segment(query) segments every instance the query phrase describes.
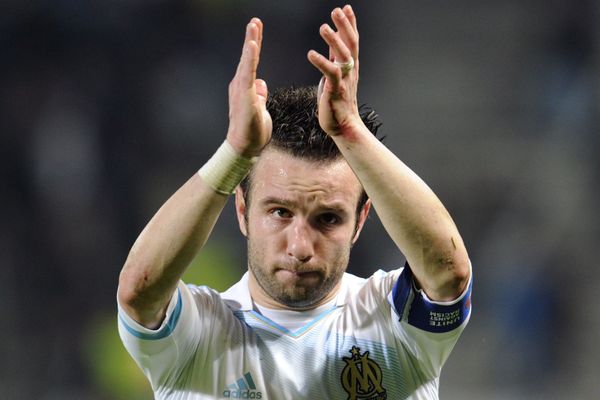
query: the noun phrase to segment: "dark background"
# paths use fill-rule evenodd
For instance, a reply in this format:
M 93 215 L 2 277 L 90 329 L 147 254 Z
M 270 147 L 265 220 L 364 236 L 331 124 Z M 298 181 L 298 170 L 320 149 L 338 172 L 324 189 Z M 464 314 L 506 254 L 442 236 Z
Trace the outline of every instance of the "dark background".
M 155 0 L 28 1 L 4 0 L 0 6 L 0 311 L 0 386 L 5 399 L 142 399 L 152 397 L 138 371 L 125 354 L 116 335 L 116 288 L 119 271 L 137 234 L 164 200 L 204 163 L 224 138 L 227 127 L 227 86 L 235 70 L 247 21 L 254 15 L 264 20 L 265 34 L 259 74 L 270 86 L 317 84 L 319 75 L 305 58 L 309 48 L 326 51 L 317 31 L 337 3 L 326 1 L 177 1 Z M 429 183 L 450 210 L 465 239 L 473 262 L 475 280 L 473 317 L 444 370 L 441 381 L 442 399 L 594 399 L 600 374 L 598 343 L 600 320 L 596 251 L 600 245 L 599 188 L 600 4 L 595 1 L 483 1 L 468 0 L 446 1 L 353 1 L 361 35 L 361 99 L 380 113 L 387 145 Z M 202 257 L 190 268 L 191 280 L 224 289 L 245 270 L 245 245 L 238 232 L 230 202 Z M 404 261 L 373 215 L 354 251 L 350 271 L 360 275 L 401 266 Z

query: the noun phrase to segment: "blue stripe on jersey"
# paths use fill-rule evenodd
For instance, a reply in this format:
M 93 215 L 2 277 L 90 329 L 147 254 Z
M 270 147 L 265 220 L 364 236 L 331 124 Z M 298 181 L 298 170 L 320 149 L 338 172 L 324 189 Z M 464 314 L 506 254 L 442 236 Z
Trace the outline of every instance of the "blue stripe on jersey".
M 295 337 L 299 337 L 312 327 L 319 321 L 329 314 L 334 311 L 339 307 L 335 306 L 329 309 L 324 311 L 317 316 L 302 327 L 295 331 L 292 331 L 278 324 L 270 319 L 255 311 L 254 310 L 250 311 L 250 314 L 262 321 L 268 325 L 290 336 Z
M 138 338 L 146 340 L 156 340 L 164 338 L 168 336 L 172 333 L 176 326 L 181 313 L 182 305 L 182 300 L 180 291 L 178 290 L 177 303 L 169 319 L 165 325 L 159 330 L 150 334 L 146 333 L 140 332 L 129 326 L 122 316 L 118 316 L 123 325 L 130 334 Z
M 258 319 L 262 321 L 268 325 L 273 327 L 288 335 L 293 336 L 294 334 L 293 332 L 286 328 L 278 324 L 259 313 L 253 310 L 252 310 L 248 312 Z
M 436 333 L 441 333 L 448 332 L 457 328 L 466 320 L 469 315 L 471 308 L 471 301 L 472 279 L 466 292 L 462 296 L 460 300 L 452 304 L 446 304 L 428 301 L 420 293 L 413 290 L 413 282 L 412 273 L 407 263 L 392 291 L 392 295 L 394 307 L 401 320 L 404 312 L 408 312 L 407 320 L 409 324 L 425 331 Z M 408 309 L 406 309 L 406 304 L 410 296 L 411 292 L 415 292 L 412 301 Z
M 295 336 L 299 336 L 303 334 L 309 329 L 312 327 L 319 321 L 329 314 L 334 311 L 338 308 L 338 306 L 334 306 L 328 310 L 325 311 L 318 315 L 311 321 L 301 328 L 297 330 L 292 334 Z

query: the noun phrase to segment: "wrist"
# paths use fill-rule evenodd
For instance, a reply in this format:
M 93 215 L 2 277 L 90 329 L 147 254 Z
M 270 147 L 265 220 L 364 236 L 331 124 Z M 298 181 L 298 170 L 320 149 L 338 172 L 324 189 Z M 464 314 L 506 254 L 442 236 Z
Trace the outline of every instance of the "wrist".
M 233 194 L 237 186 L 246 176 L 256 161 L 258 157 L 249 157 L 241 154 L 230 144 L 228 140 L 225 140 L 214 154 L 202 167 L 198 172 L 199 175 L 205 183 L 217 192 L 226 195 Z
M 339 125 L 336 135 L 330 135 L 335 142 L 342 141 L 353 143 L 357 142 L 363 137 L 372 135 L 361 119 L 360 118 Z
M 237 154 L 243 157 L 250 159 L 259 156 L 262 148 L 257 148 L 247 141 L 241 140 L 236 140 L 234 135 L 227 133 L 226 141 Z

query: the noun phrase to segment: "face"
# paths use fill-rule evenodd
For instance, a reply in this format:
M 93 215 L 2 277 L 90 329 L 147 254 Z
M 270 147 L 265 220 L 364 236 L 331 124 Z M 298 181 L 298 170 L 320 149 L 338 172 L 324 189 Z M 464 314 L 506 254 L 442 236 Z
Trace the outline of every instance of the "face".
M 357 218 L 356 209 L 361 191 L 359 182 L 346 162 L 342 159 L 324 165 L 296 158 L 280 151 L 269 149 L 264 152 L 254 168 L 248 206 L 246 205 L 239 189 L 236 198 L 236 208 L 241 230 L 248 238 L 248 262 L 250 273 L 250 290 L 254 300 L 263 305 L 274 308 L 291 308 L 298 309 L 315 307 L 333 298 L 339 287 L 340 280 L 348 264 L 351 247 L 357 238 L 368 213 L 370 202 L 365 206 Z

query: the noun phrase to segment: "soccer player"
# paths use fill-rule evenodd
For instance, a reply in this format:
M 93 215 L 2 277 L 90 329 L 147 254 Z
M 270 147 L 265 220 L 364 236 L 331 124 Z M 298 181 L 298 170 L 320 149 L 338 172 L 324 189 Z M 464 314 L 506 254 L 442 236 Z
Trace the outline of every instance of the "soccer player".
M 255 17 L 248 23 L 241 59 L 229 89 L 230 124 L 225 141 L 210 160 L 163 205 L 137 239 L 122 270 L 118 287 L 119 331 L 124 344 L 148 378 L 158 399 L 438 399 L 439 372 L 470 316 L 471 267 L 463 242 L 448 212 L 427 185 L 374 136 L 378 124 L 375 114 L 356 106 L 359 71 L 358 29 L 351 6 L 332 10 L 333 28 L 323 23 L 319 33 L 330 48 L 329 58 L 311 50 L 307 60 L 324 75 L 318 88 L 280 89 L 269 98 L 265 81 L 256 78 L 262 38 L 262 22 Z M 230 194 L 234 194 L 239 227 L 248 244 L 248 272 L 225 293 L 179 281 L 182 274 L 206 241 Z M 365 280 L 345 272 L 351 248 L 359 236 L 372 204 L 407 263 L 404 267 L 387 272 L 380 271 Z

